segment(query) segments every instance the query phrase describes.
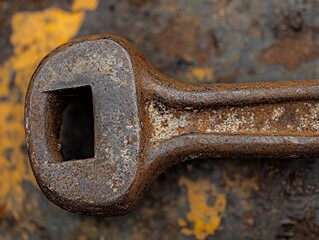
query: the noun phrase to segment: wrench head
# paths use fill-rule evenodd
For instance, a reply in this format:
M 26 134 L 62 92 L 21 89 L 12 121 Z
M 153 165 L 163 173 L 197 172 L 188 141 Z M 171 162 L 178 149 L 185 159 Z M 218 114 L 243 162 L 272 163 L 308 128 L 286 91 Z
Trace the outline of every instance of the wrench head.
M 110 35 L 101 35 L 79 39 L 59 47 L 42 60 L 32 78 L 27 92 L 25 112 L 25 123 L 27 144 L 31 165 L 38 184 L 48 199 L 63 208 L 73 212 L 90 215 L 102 215 L 111 216 L 125 214 L 133 207 L 140 191 L 136 182 L 140 161 L 140 141 L 141 129 L 139 117 L 137 84 L 139 74 L 132 64 L 129 51 L 130 45 L 121 38 Z M 90 87 L 92 93 L 94 128 L 94 154 L 93 158 L 64 161 L 61 151 L 61 144 L 59 139 L 61 119 L 62 103 L 58 93 L 65 90 L 85 87 Z

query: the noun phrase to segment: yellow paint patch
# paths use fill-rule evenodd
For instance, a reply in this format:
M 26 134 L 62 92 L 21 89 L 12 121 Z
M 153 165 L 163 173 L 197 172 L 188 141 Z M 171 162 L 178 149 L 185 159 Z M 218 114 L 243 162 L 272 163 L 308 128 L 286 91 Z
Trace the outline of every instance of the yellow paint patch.
M 13 33 L 10 39 L 14 47 L 14 54 L 12 62 L 15 70 L 25 70 L 37 64 L 46 54 L 59 45 L 67 41 L 77 34 L 84 17 L 84 12 L 70 13 L 57 8 L 50 8 L 40 12 L 22 12 L 14 15 L 12 21 L 12 27 Z
M 214 74 L 213 69 L 209 68 L 201 68 L 195 67 L 188 70 L 188 74 L 191 78 L 195 78 L 199 81 L 205 81 L 212 80 L 214 76 Z
M 73 12 L 80 11 L 90 10 L 94 10 L 96 9 L 98 4 L 98 0 L 75 0 L 72 5 L 72 10 Z
M 26 166 L 27 159 L 25 155 L 21 150 L 24 144 L 24 129 L 21 121 L 23 118 L 23 111 L 20 104 L 10 103 L 0 103 L 0 110 L 0 149 L 1 153 L 0 160 L 0 205 L 5 205 L 7 209 L 12 210 L 18 209 L 20 206 L 16 205 L 21 203 L 23 192 L 22 188 L 20 184 L 27 177 L 31 180 L 29 170 Z
M 22 184 L 24 180 L 34 181 L 24 149 L 25 143 L 24 127 L 23 122 L 24 99 L 28 83 L 31 76 L 37 65 L 42 58 L 53 49 L 69 40 L 77 34 L 83 21 L 85 16 L 85 12 L 69 12 L 56 8 L 49 8 L 43 11 L 31 12 L 21 12 L 14 15 L 12 19 L 12 34 L 10 38 L 11 43 L 14 49 L 14 54 L 0 68 L 0 99 L 3 99 L 0 103 L 0 191 L 0 206 L 4 205 L 8 211 L 11 211 L 17 218 L 23 207 L 24 194 Z M 86 1 L 89 2 L 95 2 L 95 5 L 91 5 L 86 8 L 82 5 L 81 9 L 88 9 L 93 10 L 97 5 L 97 1 Z M 79 5 L 79 1 L 75 1 L 73 5 Z
M 219 226 L 221 222 L 221 219 L 225 210 L 227 201 L 225 194 L 218 192 L 216 188 L 212 183 L 205 180 L 192 181 L 187 178 L 183 176 L 179 179 L 179 184 L 187 188 L 187 195 L 189 203 L 190 210 L 185 217 L 188 219 L 179 219 L 178 223 L 182 228 L 182 232 L 186 235 L 194 235 L 198 239 L 204 239 L 208 236 L 214 234 L 216 230 Z M 194 227 L 189 227 L 188 222 L 192 223 Z M 210 204 L 209 202 L 210 198 L 212 200 Z

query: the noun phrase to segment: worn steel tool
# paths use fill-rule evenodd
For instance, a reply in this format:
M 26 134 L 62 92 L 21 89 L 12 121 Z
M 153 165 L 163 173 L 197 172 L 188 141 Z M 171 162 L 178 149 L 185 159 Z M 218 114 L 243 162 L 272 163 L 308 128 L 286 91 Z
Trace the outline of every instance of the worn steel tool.
M 184 160 L 202 157 L 224 158 L 235 157 L 264 157 L 281 158 L 314 157 L 319 155 L 319 80 L 263 83 L 223 84 L 191 86 L 172 80 L 156 71 L 138 51 L 122 38 L 110 35 L 100 35 L 75 40 L 56 49 L 41 62 L 31 80 L 26 99 L 25 120 L 27 143 L 31 164 L 38 183 L 46 196 L 53 202 L 63 208 L 77 213 L 112 216 L 125 214 L 136 204 L 152 181 L 167 168 Z M 91 158 L 66 161 L 61 152 L 63 145 L 60 138 L 61 118 L 64 107 L 60 92 L 76 90 L 86 86 L 92 93 L 94 130 L 94 152 Z

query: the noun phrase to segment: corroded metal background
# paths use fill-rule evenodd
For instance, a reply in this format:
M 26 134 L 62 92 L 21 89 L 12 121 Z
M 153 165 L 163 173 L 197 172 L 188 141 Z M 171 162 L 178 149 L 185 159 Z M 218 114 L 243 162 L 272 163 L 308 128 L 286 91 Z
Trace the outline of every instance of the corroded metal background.
M 55 47 L 77 36 L 99 33 L 113 33 L 122 35 L 132 41 L 151 61 L 160 71 L 176 79 L 190 83 L 200 83 L 289 80 L 319 78 L 317 66 L 319 62 L 318 34 L 319 18 L 319 3 L 315 1 L 251 1 L 213 0 L 209 1 L 173 0 L 154 1 L 149 0 L 113 1 L 31 1 L 27 3 L 18 1 L 0 1 L 0 153 L 0 239 L 56 239 L 62 237 L 66 239 L 231 239 L 236 238 L 257 239 L 316 239 L 319 234 L 319 161 L 314 159 L 285 160 L 232 160 L 228 159 L 216 160 L 203 159 L 183 163 L 170 169 L 153 184 L 137 208 L 125 217 L 109 218 L 94 218 L 75 215 L 61 210 L 47 201 L 36 186 L 28 161 L 25 149 L 23 122 L 23 102 L 27 84 L 31 75 L 40 59 Z

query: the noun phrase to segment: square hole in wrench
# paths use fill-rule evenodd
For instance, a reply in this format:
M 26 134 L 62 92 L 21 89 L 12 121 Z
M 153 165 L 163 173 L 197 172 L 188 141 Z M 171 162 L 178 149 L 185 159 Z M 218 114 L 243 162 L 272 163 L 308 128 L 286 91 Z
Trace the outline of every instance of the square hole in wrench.
M 62 104 L 61 119 L 61 123 L 59 135 L 59 139 L 61 146 L 61 153 L 65 161 L 70 160 L 92 158 L 94 157 L 94 125 L 93 108 L 92 91 L 90 86 L 84 86 L 71 89 L 59 90 L 55 92 L 58 96 Z

